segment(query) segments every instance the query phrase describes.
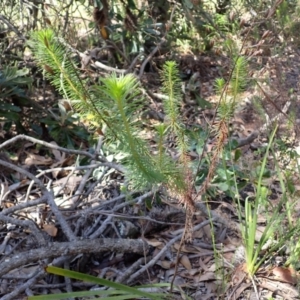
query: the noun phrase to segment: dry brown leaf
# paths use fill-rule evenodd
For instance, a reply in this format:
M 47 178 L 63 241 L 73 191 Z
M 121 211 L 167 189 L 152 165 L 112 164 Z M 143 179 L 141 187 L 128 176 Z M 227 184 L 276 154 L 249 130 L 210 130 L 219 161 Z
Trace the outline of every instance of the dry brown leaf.
M 199 276 L 199 282 L 203 281 L 214 280 L 216 279 L 215 274 L 214 272 L 205 272 L 205 273 Z
M 219 289 L 220 285 L 215 281 L 208 281 L 210 282 L 206 282 L 205 285 L 207 289 L 208 294 L 209 293 L 213 292 L 214 293 Z
M 291 268 L 278 267 L 274 267 L 272 270 L 272 274 L 274 275 L 276 280 L 283 282 L 289 283 L 294 285 L 295 284 L 298 282 L 297 278 L 297 274 L 295 270 Z
M 192 268 L 191 262 L 190 261 L 187 255 L 183 255 L 180 260 L 180 262 L 187 270 L 191 270 Z
M 55 149 L 51 149 L 52 153 L 57 161 L 61 161 L 65 159 L 65 153 Z M 55 146 L 58 146 L 56 142 L 52 141 L 52 142 L 49 143 L 53 145 Z
M 212 233 L 211 230 L 210 224 L 207 225 L 203 227 L 202 228 L 206 237 L 210 242 L 212 238 L 211 233 Z
M 43 230 L 47 233 L 52 237 L 56 237 L 58 231 L 57 227 L 56 227 L 52 224 L 44 224 L 43 226 Z
M 199 253 L 199 249 L 201 249 L 197 247 L 192 245 L 183 245 L 181 249 L 182 252 L 189 253 L 189 254 L 194 253 Z M 173 246 L 176 251 L 179 249 L 180 245 L 179 241 L 177 244 L 176 242 Z
M 241 283 L 235 291 L 231 296 L 231 299 L 239 299 L 241 295 L 246 289 L 252 285 L 252 282 L 248 282 L 250 283 Z
M 186 282 L 182 277 L 176 276 L 174 281 L 174 285 L 176 286 L 183 287 L 187 286 L 187 283 Z
M 189 270 L 189 275 L 190 275 L 194 276 L 200 272 L 199 268 L 195 269 L 193 269 Z
M 237 285 L 238 284 L 243 281 L 246 275 L 246 273 L 247 267 L 245 263 L 241 264 L 239 264 L 234 270 L 231 277 L 231 281 L 233 286 Z
M 82 176 L 77 176 L 76 175 L 69 177 L 65 177 L 57 180 L 52 184 L 55 186 L 60 186 L 58 187 L 64 186 L 64 187 L 69 189 L 71 193 L 72 192 L 73 192 L 81 181 L 82 180 Z
M 224 252 L 223 255 L 224 259 L 230 262 L 234 260 L 233 259 L 235 255 L 234 250 L 231 252 Z
M 15 206 L 15 203 L 7 201 L 5 201 L 5 202 L 2 206 L 6 208 L 9 208 Z
M 24 149 L 31 147 L 32 147 L 35 145 L 31 142 L 26 142 L 23 146 Z
M 213 258 L 214 257 L 209 255 L 205 257 L 203 261 L 205 264 L 206 264 L 213 259 Z
M 24 199 L 24 193 L 22 192 L 17 191 L 14 193 L 16 198 L 18 202 L 23 200 L 21 199 Z
M 193 238 L 196 239 L 202 239 L 204 234 L 203 230 L 201 229 L 199 230 L 198 230 L 194 232 L 193 233 Z
M 51 168 L 55 168 L 60 167 L 67 166 L 71 165 L 74 161 L 74 160 L 72 155 L 66 158 L 66 154 L 63 152 L 59 151 L 55 149 L 53 149 L 51 150 L 55 158 L 56 162 L 54 162 L 51 166 Z M 52 174 L 54 178 L 58 178 L 59 173 L 61 177 L 67 174 L 62 174 L 63 171 L 53 171 Z M 53 141 L 50 143 L 56 146 L 58 145 Z
M 53 162 L 51 158 L 49 158 L 35 154 L 27 152 L 25 153 L 28 155 L 26 159 L 25 160 L 25 165 L 37 165 L 48 166 L 52 164 Z
M 214 299 L 215 296 L 217 296 L 213 293 L 209 293 L 201 291 L 196 292 L 193 296 L 194 298 L 192 299 L 198 299 L 205 300 Z
M 208 267 L 207 266 L 203 261 L 201 257 L 199 259 L 199 265 L 204 271 L 208 271 Z
M 72 166 L 70 165 L 74 164 L 74 155 L 70 155 L 72 156 L 68 156 L 68 157 L 61 160 L 52 164 L 51 167 L 52 168 L 63 167 L 68 166 Z M 59 175 L 62 176 L 67 176 L 67 171 L 63 170 L 58 170 L 60 171 L 53 171 L 52 173 L 55 178 Z
M 39 267 L 38 265 L 34 265 L 32 266 L 28 266 L 23 268 L 19 268 L 9 271 L 8 274 L 14 276 L 28 276 L 28 275 L 33 273 L 37 271 Z
M 212 263 L 212 264 L 208 269 L 209 272 L 214 272 L 218 269 L 216 264 L 214 263 Z
M 152 246 L 155 247 L 163 247 L 164 245 L 164 243 L 160 241 L 159 241 L 156 239 L 147 239 L 147 243 Z
M 232 247 L 234 252 L 237 246 L 238 248 L 241 244 L 241 242 L 242 242 L 240 237 L 229 237 L 227 234 L 227 237 L 225 241 L 223 243 L 226 248 L 227 245 L 231 245 L 230 246 L 229 248 L 232 249 Z
M 299 299 L 299 292 L 297 288 L 298 287 L 291 286 L 290 284 L 281 282 L 279 281 L 270 280 L 267 278 L 260 278 L 259 282 L 259 286 L 263 288 L 271 291 L 274 293 L 276 293 L 282 297 L 283 297 L 283 295 L 285 300 Z
M 9 186 L 7 181 L 5 178 L 5 181 L 0 180 L 0 205 L 1 203 L 1 202 L 5 200 L 7 195 L 8 195 L 9 190 Z
M 52 164 L 50 168 L 53 169 L 58 167 L 62 167 L 63 163 L 64 162 L 60 161 L 58 162 L 54 162 L 56 163 Z M 57 178 L 60 173 L 62 173 L 62 171 L 60 170 L 53 170 L 52 172 L 52 176 L 55 178 Z M 66 176 L 67 176 L 67 174 L 63 174 Z
M 71 155 L 67 157 L 63 162 L 63 166 L 70 166 L 74 164 L 76 159 L 75 155 Z
M 163 269 L 170 269 L 173 265 L 173 263 L 171 261 L 163 260 L 159 262 L 157 262 L 157 265 L 161 266 Z
M 264 233 L 266 226 L 264 225 L 258 225 L 257 228 L 255 236 L 255 240 L 258 242 L 260 241 L 262 236 Z M 258 218 L 260 217 L 259 215 Z

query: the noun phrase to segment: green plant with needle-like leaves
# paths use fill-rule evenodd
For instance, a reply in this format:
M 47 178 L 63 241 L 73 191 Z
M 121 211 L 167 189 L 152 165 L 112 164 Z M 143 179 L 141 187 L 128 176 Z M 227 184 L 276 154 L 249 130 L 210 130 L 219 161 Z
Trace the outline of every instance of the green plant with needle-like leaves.
M 187 166 L 186 153 L 188 148 L 186 144 L 184 128 L 180 121 L 179 107 L 180 103 L 180 87 L 178 70 L 175 63 L 167 62 L 162 73 L 163 90 L 167 95 L 167 99 L 163 102 L 166 114 L 166 122 L 157 126 L 158 154 L 150 153 L 148 145 L 139 134 L 141 130 L 138 115 L 143 100 L 139 88 L 139 84 L 136 78 L 130 74 L 118 77 L 114 74 L 100 79 L 98 84 L 87 87 L 87 82 L 83 82 L 78 75 L 75 66 L 70 58 L 68 49 L 60 39 L 56 38 L 52 30 L 44 30 L 33 34 L 31 45 L 38 64 L 46 70 L 46 76 L 52 83 L 70 102 L 82 117 L 89 121 L 92 127 L 105 126 L 105 137 L 107 142 L 119 144 L 119 150 L 126 154 L 127 177 L 133 185 L 139 189 L 161 185 L 179 193 L 186 205 L 191 209 L 190 182 L 187 183 L 187 177 L 190 176 Z M 167 155 L 164 144 L 168 134 L 172 134 L 176 141 L 179 149 L 180 158 L 178 163 Z
M 147 186 L 151 187 L 162 184 L 177 189 L 184 189 L 184 180 L 181 168 L 167 156 L 160 142 L 158 155 L 150 154 L 148 145 L 139 135 L 141 122 L 138 122 L 138 114 L 141 109 L 143 99 L 140 92 L 138 80 L 131 74 L 118 77 L 115 73 L 100 79 L 98 84 L 89 86 L 87 80 L 82 80 L 79 76 L 73 61 L 70 57 L 70 50 L 60 38 L 56 37 L 51 29 L 33 32 L 30 44 L 39 65 L 46 71 L 45 75 L 62 95 L 70 102 L 83 119 L 88 121 L 91 127 L 96 129 L 104 126 L 106 141 L 117 143 L 119 147 L 118 151 L 126 154 L 127 175 L 133 186 L 140 189 Z M 164 130 L 158 129 L 158 135 L 165 135 L 170 128 L 178 138 L 178 143 L 182 144 L 184 140 L 182 126 L 179 122 L 178 105 L 178 77 L 176 72 L 175 63 L 172 67 L 166 67 L 167 71 L 162 74 L 162 80 L 169 97 L 165 104 L 167 119 L 171 121 Z
M 187 187 L 182 176 L 188 176 L 187 172 L 188 172 L 186 157 L 186 153 L 188 152 L 189 145 L 184 125 L 181 121 L 180 110 L 179 112 L 180 107 L 182 94 L 180 89 L 181 85 L 180 80 L 179 71 L 175 62 L 173 61 L 167 61 L 164 65 L 161 73 L 162 83 L 162 90 L 165 95 L 167 95 L 167 98 L 163 100 L 163 106 L 165 114 L 166 114 L 164 126 L 164 131 L 159 134 L 163 138 L 169 135 L 174 137 L 176 142 L 177 148 L 179 155 L 179 161 L 177 167 L 178 172 L 173 172 L 172 176 L 177 189 L 183 192 Z M 161 155 L 163 147 L 161 143 L 159 143 L 160 147 L 159 147 Z M 185 169 L 185 172 L 182 170 Z
M 99 97 L 102 101 L 97 101 L 93 100 L 93 105 L 95 108 L 94 114 L 97 115 L 97 111 L 102 111 L 107 115 L 106 120 L 111 140 L 117 139 L 122 147 L 123 152 L 130 154 L 127 158 L 127 166 L 130 173 L 130 177 L 137 183 L 143 186 L 147 182 L 151 184 L 166 182 L 167 179 L 165 175 L 159 171 L 155 157 L 150 155 L 147 145 L 138 135 L 139 129 L 139 124 L 133 119 L 134 112 L 139 110 L 140 103 L 136 100 L 139 96 L 138 84 L 136 80 L 132 75 L 118 77 L 114 74 L 106 78 L 101 79 L 102 85 L 95 87 L 91 90 L 95 97 Z M 85 109 L 85 106 L 78 102 L 75 107 L 81 111 Z
M 232 90 L 232 94 L 236 97 L 240 92 L 244 91 L 249 81 L 248 77 L 247 68 L 248 66 L 246 58 L 242 56 L 240 56 L 235 59 L 235 64 L 231 78 L 230 82 L 230 86 Z
M 178 149 L 181 155 L 184 155 L 187 151 L 188 146 L 185 135 L 184 126 L 181 122 L 180 111 L 179 113 L 181 98 L 182 96 L 180 88 L 181 86 L 180 78 L 178 69 L 174 61 L 167 61 L 164 65 L 161 73 L 162 83 L 162 90 L 167 97 L 167 99 L 163 100 L 164 111 L 165 111 L 167 117 L 165 123 L 166 121 L 166 132 L 169 133 L 174 134 L 177 140 Z
M 50 28 L 45 30 L 37 31 L 32 34 L 29 44 L 32 48 L 34 52 L 35 58 L 38 63 L 45 71 L 45 75 L 62 95 L 67 99 L 86 101 L 90 99 L 89 95 L 85 87 L 86 81 L 80 79 L 75 66 L 70 57 L 70 51 L 62 42 L 54 33 Z
M 223 172 L 225 175 L 227 185 L 230 189 L 230 194 L 237 201 L 238 215 L 241 226 L 242 237 L 245 249 L 245 269 L 251 279 L 262 265 L 288 242 L 292 238 L 293 238 L 299 229 L 299 225 L 291 226 L 287 226 L 284 233 L 282 229 L 282 224 L 286 217 L 290 221 L 291 208 L 288 204 L 286 193 L 286 189 L 283 181 L 282 172 L 279 167 L 274 154 L 275 163 L 277 176 L 279 180 L 281 188 L 283 194 L 279 203 L 270 211 L 268 197 L 268 191 L 264 184 L 264 176 L 267 172 L 267 163 L 269 156 L 273 151 L 272 149 L 274 137 L 278 127 L 276 125 L 269 139 L 269 142 L 259 169 L 255 183 L 256 190 L 255 195 L 255 199 L 251 201 L 250 197 L 246 198 L 245 203 L 241 203 L 239 195 L 240 190 L 238 186 L 238 174 L 234 167 L 231 173 L 228 172 L 228 168 L 226 160 L 227 156 L 225 152 L 222 157 L 223 161 Z M 216 123 L 219 129 L 222 121 L 229 120 L 233 114 L 238 98 L 240 92 L 250 83 L 246 76 L 247 64 L 245 58 L 239 57 L 235 60 L 235 64 L 230 81 L 226 84 L 225 79 L 217 79 L 216 86 L 221 96 Z M 266 225 L 258 241 L 257 240 L 258 218 L 261 213 L 266 217 Z M 231 149 L 233 143 L 229 143 L 226 148 Z M 234 166 L 234 162 L 231 158 L 231 165 Z M 284 206 L 286 211 L 281 211 Z

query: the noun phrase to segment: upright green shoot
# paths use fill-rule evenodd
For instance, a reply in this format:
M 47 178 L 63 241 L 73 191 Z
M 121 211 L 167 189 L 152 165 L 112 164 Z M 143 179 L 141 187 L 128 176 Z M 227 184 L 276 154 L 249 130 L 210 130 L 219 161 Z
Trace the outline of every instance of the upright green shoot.
M 180 80 L 179 71 L 174 61 L 167 61 L 164 65 L 161 75 L 162 81 L 162 91 L 166 94 L 168 98 L 163 101 L 164 112 L 166 113 L 166 132 L 168 132 L 175 135 L 179 151 L 181 155 L 186 154 L 188 146 L 187 143 L 184 130 L 184 127 L 181 121 L 180 110 L 182 95 L 180 88 L 181 88 L 181 84 Z
M 82 80 L 78 74 L 77 68 L 71 57 L 71 51 L 62 38 L 57 37 L 51 29 L 37 31 L 32 34 L 30 43 L 38 65 L 45 70 L 45 75 L 62 95 L 68 100 L 84 120 L 88 122 L 92 130 L 106 125 L 106 142 L 114 142 L 120 146 L 118 150 L 126 154 L 127 177 L 134 188 L 142 189 L 160 185 L 170 186 L 185 190 L 185 181 L 181 166 L 168 157 L 162 146 L 162 141 L 168 132 L 172 132 L 177 139 L 182 156 L 186 151 L 183 125 L 179 122 L 180 87 L 178 70 L 173 62 L 166 63 L 162 74 L 163 88 L 168 96 L 168 100 L 164 102 L 164 106 L 168 121 L 158 132 L 160 141 L 158 155 L 150 153 L 148 144 L 139 134 L 141 129 L 138 115 L 144 103 L 137 79 L 131 74 L 120 76 L 113 74 L 99 80 L 98 84 L 90 84 L 89 79 Z
M 262 251 L 267 242 L 271 242 L 274 241 L 274 232 L 280 225 L 282 221 L 282 216 L 280 209 L 285 200 L 284 196 L 277 206 L 268 220 L 261 237 L 256 245 L 256 238 L 255 240 L 258 223 L 258 218 L 262 206 L 269 200 L 265 199 L 267 195 L 264 191 L 263 182 L 263 175 L 265 171 L 268 158 L 270 151 L 278 126 L 276 125 L 270 137 L 268 145 L 261 166 L 259 177 L 257 181 L 257 187 L 255 199 L 253 204 L 248 197 L 245 202 L 245 220 L 243 220 L 241 215 L 242 207 L 240 202 L 238 200 L 239 210 L 239 215 L 240 223 L 242 224 L 241 229 L 246 255 L 246 268 L 249 275 L 251 277 L 256 273 L 258 269 L 266 259 L 269 256 L 275 251 L 281 248 L 295 233 L 295 228 L 288 230 L 284 236 L 280 236 L 279 239 L 270 246 L 268 251 L 261 256 Z

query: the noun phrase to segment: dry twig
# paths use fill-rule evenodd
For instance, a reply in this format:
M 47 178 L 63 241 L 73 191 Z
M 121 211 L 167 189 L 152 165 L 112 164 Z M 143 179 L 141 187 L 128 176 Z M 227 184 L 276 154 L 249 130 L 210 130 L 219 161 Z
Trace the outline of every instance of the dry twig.
M 85 253 L 101 253 L 107 251 L 111 252 L 126 253 L 126 252 L 131 253 L 143 254 L 149 250 L 149 245 L 145 242 L 141 240 L 123 239 L 100 238 L 92 240 L 90 239 L 80 240 L 69 242 L 64 242 L 60 243 L 58 242 L 50 243 L 45 247 L 15 254 L 7 257 L 0 263 L 0 277 L 8 272 L 12 270 L 30 263 L 35 263 L 42 259 L 58 257 L 66 255 L 75 255 Z
M 11 169 L 24 175 L 34 181 L 38 186 L 46 197 L 47 198 L 47 202 L 55 216 L 62 229 L 62 230 L 68 239 L 69 241 L 76 240 L 76 238 L 73 233 L 67 222 L 65 220 L 57 206 L 54 200 L 54 197 L 53 192 L 48 191 L 41 181 L 29 172 L 15 165 L 2 160 L 0 160 L 0 165 Z
M 182 236 L 184 233 L 184 231 L 181 231 L 183 232 L 172 239 L 161 249 L 159 253 L 155 254 L 157 255 L 145 265 L 139 269 L 140 270 L 130 276 L 126 282 L 128 284 L 132 283 L 134 280 L 142 274 L 148 269 L 156 264 L 156 263 L 161 257 L 169 248 L 169 247 L 182 238 Z M 196 231 L 205 226 L 216 220 L 213 217 L 211 220 L 207 220 L 201 223 L 194 226 L 193 231 Z
M 102 162 L 105 166 L 112 168 L 122 173 L 126 170 L 122 166 L 112 163 L 108 162 L 105 158 L 100 156 L 99 153 L 92 154 L 88 152 L 79 150 L 69 149 L 57 146 L 47 142 L 42 141 L 38 139 L 24 135 L 18 135 L 4 142 L 0 145 L 0 150 L 8 146 L 8 145 L 15 144 L 17 141 L 22 140 L 26 140 L 31 142 L 35 144 L 39 144 L 51 149 L 59 150 L 60 151 L 71 154 L 82 155 L 90 158 L 93 160 Z

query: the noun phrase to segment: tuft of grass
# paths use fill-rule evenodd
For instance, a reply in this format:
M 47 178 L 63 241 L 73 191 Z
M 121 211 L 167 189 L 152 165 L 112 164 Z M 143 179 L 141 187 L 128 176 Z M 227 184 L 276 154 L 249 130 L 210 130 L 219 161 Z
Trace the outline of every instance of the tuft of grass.
M 252 202 L 247 196 L 244 206 L 244 208 L 239 198 L 237 199 L 238 215 L 241 226 L 242 237 L 245 249 L 245 269 L 251 279 L 261 266 L 273 256 L 275 252 L 282 248 L 288 241 L 294 237 L 299 227 L 297 226 L 288 226 L 283 230 L 283 225 L 285 220 L 290 220 L 291 208 L 288 204 L 288 200 L 286 196 L 286 189 L 285 189 L 281 171 L 275 162 L 275 172 L 280 182 L 280 185 L 283 193 L 280 201 L 276 207 L 270 210 L 268 196 L 268 191 L 263 182 L 263 175 L 265 174 L 267 167 L 267 162 L 271 152 L 275 134 L 278 128 L 277 124 L 270 136 L 269 142 L 260 167 L 260 170 L 256 185 L 256 193 L 255 198 Z M 266 225 L 258 242 L 256 240 L 256 236 L 258 224 L 258 217 L 260 214 L 264 214 L 266 218 Z M 285 206 L 285 210 L 281 209 Z M 243 216 L 243 210 L 244 212 L 244 219 Z

